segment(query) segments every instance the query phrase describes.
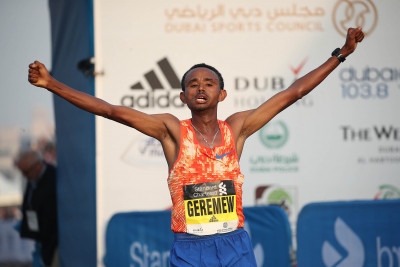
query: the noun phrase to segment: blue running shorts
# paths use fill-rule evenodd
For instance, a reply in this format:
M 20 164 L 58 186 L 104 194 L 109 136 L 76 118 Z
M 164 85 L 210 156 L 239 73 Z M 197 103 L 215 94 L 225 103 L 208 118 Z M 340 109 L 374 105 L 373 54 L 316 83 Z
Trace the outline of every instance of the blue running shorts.
M 174 241 L 170 255 L 170 267 L 183 267 L 187 266 L 196 267 L 234 267 L 244 267 L 257 267 L 253 248 L 250 239 L 247 233 L 242 227 L 232 232 L 224 234 L 218 234 L 206 236 L 200 236 L 183 233 L 174 233 Z

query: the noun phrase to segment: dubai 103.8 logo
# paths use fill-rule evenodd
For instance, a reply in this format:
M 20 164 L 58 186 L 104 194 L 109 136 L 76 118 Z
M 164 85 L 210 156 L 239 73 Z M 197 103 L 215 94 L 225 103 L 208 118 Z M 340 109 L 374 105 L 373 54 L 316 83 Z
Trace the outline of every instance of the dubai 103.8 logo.
M 280 148 L 285 145 L 287 141 L 289 136 L 289 132 L 287 126 L 281 121 L 275 121 L 269 123 L 265 126 L 259 131 L 259 136 L 261 141 L 266 147 L 274 149 L 279 148 Z

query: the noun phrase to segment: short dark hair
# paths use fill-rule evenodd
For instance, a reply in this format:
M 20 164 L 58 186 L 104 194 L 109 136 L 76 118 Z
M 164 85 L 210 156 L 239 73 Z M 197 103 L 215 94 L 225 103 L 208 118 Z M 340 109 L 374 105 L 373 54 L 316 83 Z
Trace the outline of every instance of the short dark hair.
M 224 88 L 224 81 L 222 76 L 218 70 L 212 66 L 208 65 L 204 63 L 200 63 L 193 66 L 184 74 L 181 80 L 181 85 L 182 91 L 185 91 L 185 80 L 188 73 L 194 69 L 199 68 L 206 68 L 212 71 L 217 75 L 219 82 L 220 89 L 223 90 Z

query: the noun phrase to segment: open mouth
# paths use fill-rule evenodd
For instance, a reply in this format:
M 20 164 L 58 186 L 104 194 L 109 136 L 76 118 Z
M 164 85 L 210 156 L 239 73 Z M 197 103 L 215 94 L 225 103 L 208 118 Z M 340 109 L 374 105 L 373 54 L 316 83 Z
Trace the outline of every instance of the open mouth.
M 203 94 L 198 94 L 200 95 L 197 95 L 195 99 L 197 103 L 204 103 L 208 100 L 207 96 Z

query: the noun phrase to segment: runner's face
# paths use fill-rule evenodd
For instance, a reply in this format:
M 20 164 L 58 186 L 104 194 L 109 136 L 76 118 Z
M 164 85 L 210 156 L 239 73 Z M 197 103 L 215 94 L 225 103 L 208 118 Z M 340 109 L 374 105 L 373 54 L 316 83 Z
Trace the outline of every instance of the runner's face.
M 218 76 L 212 71 L 206 68 L 196 68 L 190 72 L 186 77 L 185 84 L 185 91 L 181 93 L 181 100 L 188 105 L 191 110 L 205 110 L 209 108 L 217 105 L 219 101 L 222 101 L 223 99 L 221 92 L 225 90 L 220 89 Z

